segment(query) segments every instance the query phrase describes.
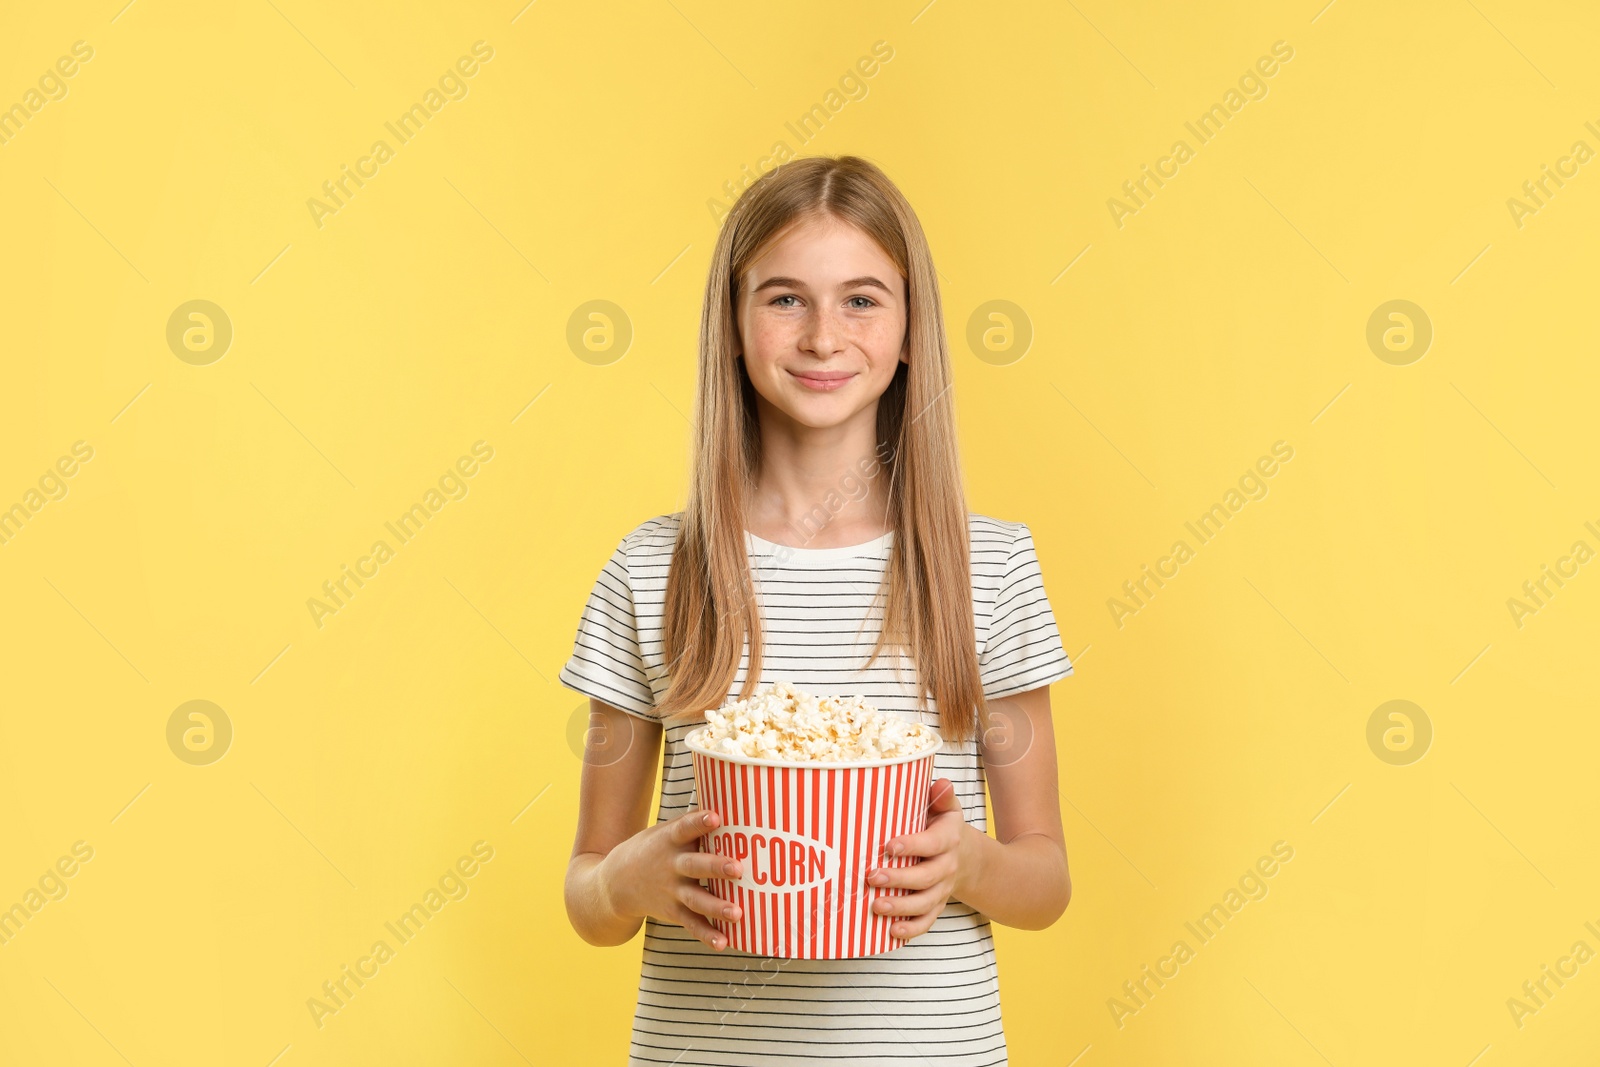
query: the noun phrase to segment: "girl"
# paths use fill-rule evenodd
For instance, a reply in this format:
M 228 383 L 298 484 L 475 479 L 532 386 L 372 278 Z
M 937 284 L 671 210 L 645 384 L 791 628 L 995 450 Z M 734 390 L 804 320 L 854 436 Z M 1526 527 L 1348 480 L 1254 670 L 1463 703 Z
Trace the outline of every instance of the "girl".
M 565 901 L 573 928 L 592 945 L 621 945 L 646 926 L 629 1063 L 686 1065 L 913 1064 L 972 1067 L 1007 1063 L 990 920 L 1029 930 L 1049 927 L 1071 898 L 1047 686 L 1071 674 L 1027 525 L 966 512 L 949 391 L 952 381 L 935 270 L 920 223 L 900 192 L 874 164 L 849 156 L 791 159 L 749 186 L 725 220 L 712 257 L 701 321 L 694 460 L 686 509 L 645 521 L 621 540 L 589 595 L 561 682 L 591 698 L 591 726 Z M 873 872 L 874 883 L 909 890 L 874 902 L 909 942 L 891 953 L 851 960 L 776 959 L 729 952 L 709 918 L 744 919 L 700 883 L 739 875 L 739 862 L 697 850 L 717 818 L 696 808 L 692 763 L 682 738 L 712 708 L 783 678 L 816 695 L 860 695 L 881 709 L 936 727 L 947 742 L 937 756 L 926 830 L 889 841 L 919 863 Z M 646 826 L 663 736 L 658 821 Z M 987 835 L 985 781 L 993 804 L 997 835 Z

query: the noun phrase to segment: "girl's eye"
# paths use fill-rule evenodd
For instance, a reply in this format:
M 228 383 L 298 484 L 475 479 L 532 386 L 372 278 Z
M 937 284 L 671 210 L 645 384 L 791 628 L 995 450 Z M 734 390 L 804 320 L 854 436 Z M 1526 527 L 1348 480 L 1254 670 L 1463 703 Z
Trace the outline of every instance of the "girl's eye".
M 861 295 L 848 298 L 848 302 L 854 310 L 866 310 L 877 305 L 874 299 Z M 797 304 L 781 303 L 790 300 L 798 301 L 799 297 L 794 294 L 782 294 L 772 299 L 771 303 L 775 306 L 790 308 L 798 306 Z M 858 300 L 862 303 L 854 303 Z

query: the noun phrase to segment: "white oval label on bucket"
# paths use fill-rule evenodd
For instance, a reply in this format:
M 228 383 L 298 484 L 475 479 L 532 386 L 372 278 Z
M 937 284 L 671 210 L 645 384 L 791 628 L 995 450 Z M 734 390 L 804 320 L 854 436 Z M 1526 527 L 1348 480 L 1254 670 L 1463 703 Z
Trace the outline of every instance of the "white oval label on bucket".
M 735 883 L 753 892 L 780 893 L 804 889 L 828 881 L 838 870 L 835 849 L 819 841 L 766 828 L 743 826 L 723 826 L 708 835 L 711 852 L 740 861 L 742 873 Z

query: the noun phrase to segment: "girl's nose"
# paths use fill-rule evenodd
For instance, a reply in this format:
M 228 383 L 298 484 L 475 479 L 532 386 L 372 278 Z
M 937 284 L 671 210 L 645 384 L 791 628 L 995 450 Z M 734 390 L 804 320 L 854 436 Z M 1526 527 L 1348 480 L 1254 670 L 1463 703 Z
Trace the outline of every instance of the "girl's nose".
M 836 317 L 836 313 L 828 309 L 818 309 L 809 316 L 803 342 L 804 347 L 822 356 L 830 356 L 841 349 L 845 333 L 843 325 Z

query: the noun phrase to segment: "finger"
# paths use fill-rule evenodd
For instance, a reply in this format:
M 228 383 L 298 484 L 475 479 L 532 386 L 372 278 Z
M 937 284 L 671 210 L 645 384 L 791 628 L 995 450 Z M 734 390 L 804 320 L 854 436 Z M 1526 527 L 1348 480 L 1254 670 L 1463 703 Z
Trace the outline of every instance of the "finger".
M 886 858 L 929 857 L 941 854 L 953 847 L 948 838 L 947 832 L 939 828 L 931 828 L 924 831 L 903 835 L 891 840 L 886 846 Z
M 961 810 L 961 805 L 956 796 L 955 789 L 952 781 L 946 778 L 940 778 L 933 783 L 930 789 L 929 806 L 931 810 L 943 811 L 948 810 Z
M 929 819 L 937 815 L 952 811 L 957 812 L 964 812 L 963 806 L 956 793 L 953 783 L 948 779 L 938 779 L 930 791 L 929 808 Z M 942 784 L 946 787 L 942 790 L 938 787 Z
M 740 877 L 742 866 L 738 861 L 726 856 L 707 852 L 682 851 L 676 854 L 673 860 L 673 872 L 694 879 L 713 878 L 734 880 Z
M 678 817 L 671 822 L 670 837 L 676 844 L 687 844 L 720 825 L 720 819 L 713 811 L 695 810 Z
M 923 916 L 895 921 L 891 927 L 891 934 L 902 939 L 909 939 L 926 932 L 930 929 L 942 909 L 929 912 Z
M 694 936 L 711 947 L 720 951 L 727 946 L 727 938 L 702 918 L 686 907 L 678 906 L 668 918 L 677 923 Z
M 944 874 L 936 862 L 918 862 L 918 863 L 897 867 L 881 867 L 870 870 L 867 879 L 869 885 L 885 888 L 902 888 L 912 890 L 926 889 L 936 884 Z
M 872 905 L 874 913 L 884 915 L 918 917 L 940 910 L 948 895 L 942 895 L 937 888 L 931 888 L 926 890 L 902 895 L 884 896 L 875 899 Z
M 714 918 L 735 922 L 741 918 L 741 910 L 737 905 L 719 898 L 705 889 L 691 882 L 685 882 L 680 884 L 674 894 L 678 902 L 692 911 L 708 918 Z
M 944 850 L 946 846 L 937 844 L 938 835 L 933 825 L 935 820 L 951 814 L 959 814 L 964 823 L 965 819 L 964 809 L 955 793 L 954 786 L 949 779 L 942 778 L 935 781 L 930 791 L 927 819 L 929 826 L 927 830 L 890 839 L 885 846 L 885 854 L 890 857 L 898 855 L 928 856 Z

